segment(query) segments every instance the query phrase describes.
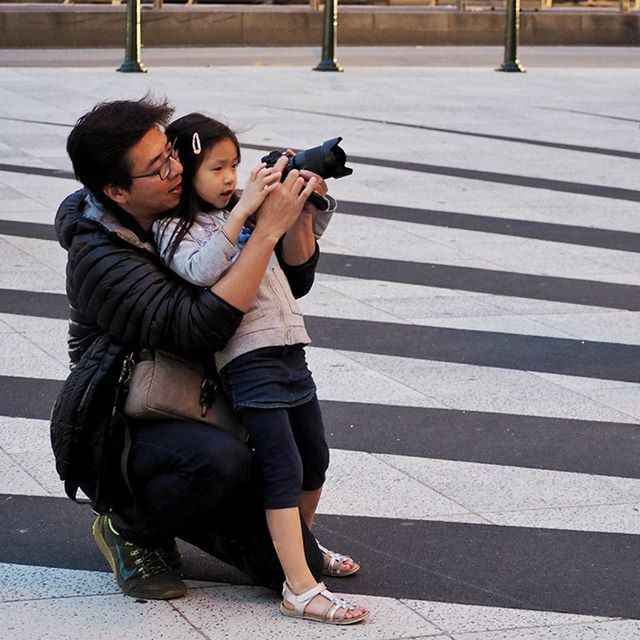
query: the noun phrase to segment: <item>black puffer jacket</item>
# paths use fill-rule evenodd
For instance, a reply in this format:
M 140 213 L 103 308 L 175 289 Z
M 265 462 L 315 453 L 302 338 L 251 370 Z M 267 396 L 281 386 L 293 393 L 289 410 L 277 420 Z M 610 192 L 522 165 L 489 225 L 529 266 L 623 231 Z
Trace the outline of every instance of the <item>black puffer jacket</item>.
M 105 436 L 113 422 L 111 415 L 117 380 L 125 354 L 131 350 L 160 349 L 212 362 L 213 352 L 224 346 L 241 321 L 243 314 L 207 289 L 195 287 L 183 281 L 165 267 L 155 253 L 153 247 L 133 231 L 135 223 L 127 214 L 106 209 L 83 189 L 65 198 L 56 214 L 55 226 L 60 244 L 68 253 L 66 288 L 70 306 L 69 350 L 72 369 L 54 405 L 51 421 L 51 440 L 58 472 L 70 497 L 74 498 L 79 486 L 93 499 L 96 493 L 99 476 L 108 478 L 113 487 L 109 492 L 111 503 L 118 503 L 118 493 L 124 486 L 120 475 L 121 439 L 111 439 L 110 449 L 105 451 Z M 283 265 L 294 290 L 301 296 L 308 291 L 312 283 L 318 256 L 317 247 L 314 255 L 306 264 L 291 268 Z

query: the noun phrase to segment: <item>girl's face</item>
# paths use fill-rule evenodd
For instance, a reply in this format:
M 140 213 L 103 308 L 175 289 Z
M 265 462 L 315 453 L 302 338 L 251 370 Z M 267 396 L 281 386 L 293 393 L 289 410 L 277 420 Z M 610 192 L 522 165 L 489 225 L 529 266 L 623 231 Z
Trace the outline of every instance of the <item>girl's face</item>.
M 228 203 L 236 188 L 237 178 L 237 167 L 239 163 L 238 153 L 235 143 L 227 138 L 220 141 L 205 151 L 203 159 L 194 176 L 193 185 L 198 196 L 218 209 L 224 209 Z

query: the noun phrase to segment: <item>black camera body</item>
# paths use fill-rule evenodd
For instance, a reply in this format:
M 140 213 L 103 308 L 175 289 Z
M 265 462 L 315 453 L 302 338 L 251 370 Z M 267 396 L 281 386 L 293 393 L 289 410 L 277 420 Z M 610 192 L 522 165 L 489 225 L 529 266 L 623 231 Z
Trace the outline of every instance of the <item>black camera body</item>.
M 285 179 L 291 169 L 312 171 L 323 178 L 339 178 L 348 176 L 353 173 L 353 169 L 346 167 L 347 158 L 345 151 L 339 146 L 342 136 L 326 141 L 316 147 L 299 152 L 293 157 L 288 157 L 288 161 L 282 173 L 281 182 Z M 260 159 L 271 168 L 286 152 L 275 150 Z M 308 199 L 320 210 L 326 210 L 329 204 L 326 198 L 321 197 L 313 193 Z

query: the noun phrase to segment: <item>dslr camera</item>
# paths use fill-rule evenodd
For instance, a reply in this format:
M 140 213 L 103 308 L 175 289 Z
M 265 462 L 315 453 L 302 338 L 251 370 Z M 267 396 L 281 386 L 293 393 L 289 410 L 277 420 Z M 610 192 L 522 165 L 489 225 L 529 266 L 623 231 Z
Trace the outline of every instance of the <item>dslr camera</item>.
M 282 173 L 281 182 L 285 179 L 288 173 L 292 169 L 312 171 L 323 178 L 340 178 L 353 174 L 353 169 L 346 167 L 347 157 L 344 151 L 339 145 L 343 137 L 337 137 L 326 141 L 316 147 L 299 152 L 293 157 L 288 157 L 288 161 Z M 286 153 L 275 149 L 261 159 L 267 166 L 272 167 Z M 329 209 L 329 201 L 325 198 L 312 193 L 308 200 L 321 211 Z

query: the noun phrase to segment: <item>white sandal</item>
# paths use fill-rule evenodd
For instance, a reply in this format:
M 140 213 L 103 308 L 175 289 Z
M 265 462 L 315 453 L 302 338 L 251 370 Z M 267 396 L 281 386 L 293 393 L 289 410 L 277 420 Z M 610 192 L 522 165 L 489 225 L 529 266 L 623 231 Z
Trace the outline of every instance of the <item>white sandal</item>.
M 285 580 L 283 584 L 283 601 L 280 605 L 280 611 L 287 616 L 312 620 L 325 623 L 339 625 L 346 625 L 360 622 L 368 618 L 368 612 L 349 618 L 345 617 L 347 612 L 354 610 L 355 606 L 327 590 L 323 582 L 318 583 L 315 587 L 299 595 L 292 592 Z M 320 595 L 328 600 L 328 606 L 319 614 L 305 612 L 306 608 L 313 598 Z M 344 610 L 344 615 L 336 619 L 336 614 Z M 291 609 L 285 606 L 285 602 L 289 603 L 293 608 Z
M 316 540 L 318 547 L 325 557 L 325 560 L 328 556 L 329 560 L 327 567 L 323 567 L 323 574 L 332 577 L 344 577 L 352 575 L 360 569 L 360 565 L 348 556 L 331 551 L 323 546 Z M 344 571 L 340 568 L 342 564 L 350 559 L 352 563 L 351 569 Z

